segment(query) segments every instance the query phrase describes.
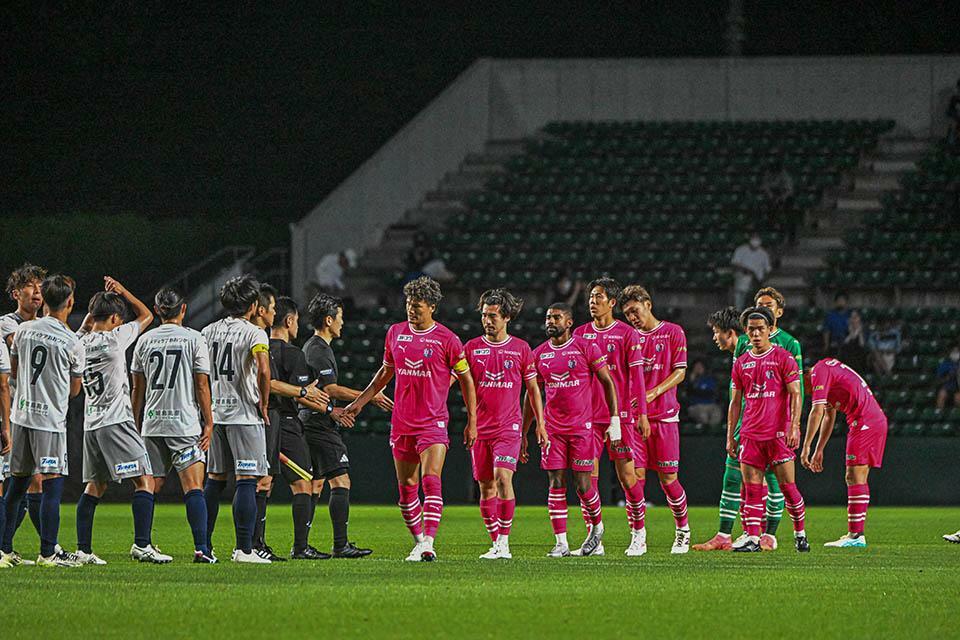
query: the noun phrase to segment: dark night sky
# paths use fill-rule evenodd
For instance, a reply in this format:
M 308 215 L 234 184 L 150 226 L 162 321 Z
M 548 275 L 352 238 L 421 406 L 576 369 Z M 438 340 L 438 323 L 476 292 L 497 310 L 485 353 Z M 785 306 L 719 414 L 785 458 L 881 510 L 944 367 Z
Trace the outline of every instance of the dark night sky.
M 325 9 L 259 8 L 253 3 L 177 10 L 162 2 L 94 3 L 65 10 L 45 4 L 0 9 L 6 28 L 4 71 L 7 90 L 2 109 L 9 175 L 0 205 L 5 213 L 146 212 L 161 214 L 270 214 L 282 220 L 296 219 L 308 211 L 477 57 L 722 56 L 727 2 L 641 2 L 627 9 L 543 3 L 488 8 L 447 3 L 366 3 L 324 4 Z M 960 51 L 958 11 L 931 3 L 897 3 L 761 2 L 745 1 L 746 55 L 953 53 Z

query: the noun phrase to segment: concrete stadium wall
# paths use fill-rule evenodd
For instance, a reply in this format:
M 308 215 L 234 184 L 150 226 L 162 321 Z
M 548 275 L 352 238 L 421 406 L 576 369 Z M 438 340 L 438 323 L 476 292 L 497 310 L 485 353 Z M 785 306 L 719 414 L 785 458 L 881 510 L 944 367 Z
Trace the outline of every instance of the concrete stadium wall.
M 527 137 L 551 120 L 672 120 L 895 119 L 901 134 L 923 137 L 943 135 L 946 129 L 945 110 L 947 98 L 960 75 L 960 56 L 942 57 L 559 60 L 478 60 L 442 94 L 302 220 L 291 226 L 294 291 L 302 291 L 321 255 L 347 247 L 363 250 L 377 246 L 383 231 L 417 203 L 449 171 L 455 170 L 468 153 L 480 150 L 486 140 Z

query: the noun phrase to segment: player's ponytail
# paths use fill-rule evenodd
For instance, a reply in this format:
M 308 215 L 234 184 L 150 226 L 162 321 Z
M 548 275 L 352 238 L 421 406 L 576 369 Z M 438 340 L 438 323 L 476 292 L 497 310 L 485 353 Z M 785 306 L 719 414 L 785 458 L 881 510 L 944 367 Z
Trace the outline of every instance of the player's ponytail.
M 167 321 L 179 315 L 185 302 L 182 294 L 175 289 L 168 287 L 164 287 L 155 294 L 154 304 L 156 312 L 162 321 Z

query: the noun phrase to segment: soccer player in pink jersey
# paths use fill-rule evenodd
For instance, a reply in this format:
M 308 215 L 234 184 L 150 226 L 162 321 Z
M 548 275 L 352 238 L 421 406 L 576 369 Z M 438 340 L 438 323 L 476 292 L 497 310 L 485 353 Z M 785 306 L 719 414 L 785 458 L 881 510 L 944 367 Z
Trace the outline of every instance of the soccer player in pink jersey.
M 458 379 L 467 411 L 467 421 L 463 441 L 468 448 L 473 446 L 477 436 L 475 386 L 461 342 L 451 330 L 435 321 L 433 316 L 442 297 L 439 284 L 431 278 L 423 276 L 406 284 L 403 289 L 406 300 L 407 321 L 392 325 L 386 334 L 383 364 L 366 388 L 343 412 L 353 417 L 382 391 L 391 379 L 396 378 L 390 440 L 399 488 L 399 505 L 405 522 L 416 543 L 406 561 L 432 561 L 436 559 L 434 544 L 442 513 L 441 473 L 449 444 L 447 399 L 451 373 Z M 422 507 L 419 495 L 421 487 L 425 496 Z
M 594 555 L 601 545 L 604 531 L 599 494 L 591 482 L 591 473 L 594 467 L 595 447 L 592 424 L 594 413 L 592 385 L 594 378 L 599 379 L 603 387 L 607 408 L 607 424 L 606 437 L 614 448 L 622 446 L 622 434 L 616 387 L 606 364 L 606 358 L 595 344 L 571 333 L 573 321 L 571 308 L 567 303 L 552 303 L 546 312 L 545 331 L 549 339 L 538 347 L 533 354 L 538 380 L 545 388 L 545 421 L 549 441 L 541 450 L 541 467 L 549 473 L 548 511 L 556 540 L 554 548 L 546 555 L 550 557 L 565 557 L 571 555 L 566 533 L 567 526 L 566 469 L 572 470 L 581 504 L 589 516 L 590 532 L 581 548 L 581 556 Z M 523 434 L 527 432 L 533 417 L 531 402 L 524 401 Z
M 626 512 L 632 541 L 624 553 L 629 556 L 642 556 L 646 551 L 644 483 L 638 479 L 634 461 L 637 447 L 635 441 L 649 434 L 650 428 L 647 419 L 646 394 L 643 376 L 639 337 L 633 327 L 613 317 L 623 288 L 616 280 L 602 276 L 589 284 L 589 308 L 592 321 L 577 328 L 573 334 L 595 345 L 606 358 L 607 368 L 617 390 L 619 413 L 622 426 L 622 443 L 617 447 L 608 442 L 606 447 L 609 459 L 613 462 L 626 498 Z M 593 383 L 593 429 L 595 445 L 594 464 L 591 479 L 593 488 L 598 489 L 599 459 L 604 448 L 604 437 L 609 424 L 609 411 L 604 396 L 605 391 L 602 383 L 597 378 Z M 580 505 L 589 529 L 589 513 L 584 505 Z M 604 555 L 602 544 L 592 555 Z M 579 549 L 572 554 L 579 555 Z
M 846 415 L 848 430 L 846 445 L 846 483 L 848 491 L 848 533 L 835 541 L 824 543 L 828 547 L 866 547 L 864 531 L 870 497 L 869 493 L 868 476 L 871 467 L 880 468 L 887 435 L 887 419 L 869 387 L 860 375 L 849 366 L 835 359 L 823 359 L 814 366 L 809 377 L 809 383 L 812 388 L 812 406 L 801 456 L 802 466 L 816 473 L 822 472 L 824 449 L 833 431 L 838 410 Z M 811 455 L 811 445 L 819 433 L 818 444 Z
M 687 346 L 684 331 L 679 325 L 657 319 L 652 312 L 652 298 L 644 287 L 632 284 L 624 289 L 622 307 L 626 317 L 639 334 L 640 352 L 642 357 L 648 419 L 650 423 L 650 433 L 644 442 L 638 443 L 637 472 L 640 482 L 644 482 L 647 469 L 655 471 L 674 517 L 676 529 L 671 554 L 684 554 L 689 551 L 691 536 L 688 520 L 687 497 L 678 477 L 680 453 L 679 426 L 679 406 L 676 388 L 684 379 L 687 365 Z
M 524 341 L 508 334 L 508 323 L 520 313 L 523 302 L 504 289 L 492 289 L 480 295 L 479 306 L 484 334 L 469 341 L 465 346 L 465 354 L 476 386 L 477 402 L 477 439 L 471 450 L 474 477 L 480 488 L 480 513 L 494 545 L 480 559 L 510 559 L 509 537 L 515 508 L 515 496 L 512 481 L 521 452 L 522 434 L 520 392 L 525 386 L 537 422 L 536 435 L 541 448 L 546 447 L 548 440 L 544 423 L 542 402 L 531 347 Z
M 734 552 L 760 552 L 761 525 L 763 517 L 763 478 L 766 468 L 773 468 L 785 497 L 786 507 L 793 521 L 796 548 L 800 552 L 808 552 L 810 548 L 804 529 L 805 511 L 803 499 L 795 483 L 794 452 L 800 441 L 801 383 L 798 363 L 788 351 L 770 342 L 770 335 L 775 325 L 773 313 L 765 307 L 750 307 L 741 314 L 741 323 L 753 347 L 737 359 L 732 369 L 732 388 L 727 421 L 727 453 L 738 457 L 744 482 L 745 502 L 742 518 L 746 536 L 732 544 Z M 743 416 L 738 445 L 735 433 L 743 400 Z

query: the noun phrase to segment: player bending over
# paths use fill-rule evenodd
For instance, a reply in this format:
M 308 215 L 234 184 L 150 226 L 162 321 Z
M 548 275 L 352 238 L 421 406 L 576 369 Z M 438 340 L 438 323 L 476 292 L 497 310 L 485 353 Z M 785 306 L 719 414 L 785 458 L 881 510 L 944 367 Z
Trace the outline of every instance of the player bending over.
M 728 409 L 727 432 L 727 453 L 739 459 L 745 487 L 745 504 L 742 518 L 747 536 L 732 545 L 734 552 L 759 552 L 763 506 L 762 486 L 764 470 L 773 469 L 786 497 L 786 505 L 794 524 L 796 549 L 801 552 L 810 551 L 804 528 L 805 511 L 802 497 L 795 483 L 793 449 L 799 445 L 800 435 L 799 427 L 801 407 L 800 390 L 800 374 L 795 359 L 784 348 L 771 344 L 770 335 L 774 327 L 773 313 L 765 307 L 753 307 L 743 311 L 741 324 L 753 347 L 736 360 L 732 374 L 732 392 Z M 741 414 L 741 402 L 743 402 L 743 419 L 738 443 L 735 433 Z

